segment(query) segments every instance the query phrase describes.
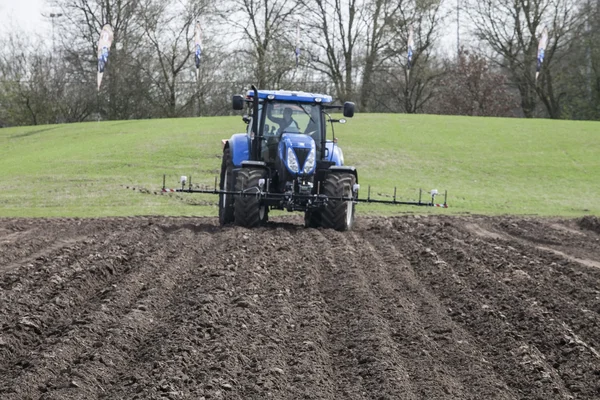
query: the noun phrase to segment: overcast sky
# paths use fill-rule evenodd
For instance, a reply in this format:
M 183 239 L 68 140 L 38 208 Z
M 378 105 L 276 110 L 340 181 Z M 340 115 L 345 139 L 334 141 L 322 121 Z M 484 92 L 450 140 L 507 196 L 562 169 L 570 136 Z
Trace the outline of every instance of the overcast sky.
M 18 30 L 32 31 L 40 33 L 47 31 L 49 27 L 49 23 L 42 17 L 42 13 L 50 12 L 50 8 L 46 4 L 46 0 L 0 0 L 0 27 L 1 33 L 11 29 L 22 28 Z

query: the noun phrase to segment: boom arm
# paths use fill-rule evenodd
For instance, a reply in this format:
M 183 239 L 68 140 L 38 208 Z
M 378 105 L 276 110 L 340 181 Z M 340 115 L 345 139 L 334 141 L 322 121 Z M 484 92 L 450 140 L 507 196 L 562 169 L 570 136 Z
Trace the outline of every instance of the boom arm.
M 371 186 L 368 187 L 368 194 L 366 199 L 358 198 L 358 188 L 356 188 L 357 197 L 332 197 L 317 193 L 317 194 L 279 193 L 268 192 L 268 188 L 250 188 L 246 190 L 235 191 L 217 190 L 217 178 L 215 177 L 214 189 L 192 189 L 191 176 L 188 183 L 186 176 L 181 178 L 182 184 L 181 188 L 175 189 L 170 189 L 166 188 L 166 176 L 163 176 L 163 193 L 174 192 L 187 193 L 222 194 L 237 196 L 250 196 L 257 197 L 261 199 L 278 200 L 287 200 L 302 199 L 313 200 L 314 204 L 317 205 L 330 200 L 341 201 L 351 201 L 355 203 L 373 203 L 399 205 L 405 205 L 435 207 L 448 208 L 447 201 L 447 191 L 444 192 L 444 203 L 435 203 L 435 198 L 438 194 L 438 190 L 433 190 L 428 192 L 431 196 L 431 202 L 422 201 L 423 190 L 419 189 L 419 201 L 400 201 L 396 200 L 396 188 L 394 188 L 394 193 L 393 200 L 371 199 Z M 186 182 L 188 186 L 186 189 Z

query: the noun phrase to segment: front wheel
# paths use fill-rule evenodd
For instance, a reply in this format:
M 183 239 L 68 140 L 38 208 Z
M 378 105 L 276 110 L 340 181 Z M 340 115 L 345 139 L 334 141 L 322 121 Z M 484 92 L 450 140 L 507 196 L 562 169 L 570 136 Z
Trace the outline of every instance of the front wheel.
M 251 228 L 266 224 L 268 220 L 268 206 L 264 205 L 258 197 L 254 195 L 260 191 L 259 184 L 259 180 L 267 178 L 266 170 L 262 169 L 242 168 L 237 173 L 235 189 L 237 192 L 243 191 L 247 195 L 237 195 L 234 204 L 234 219 L 236 225 Z
M 330 199 L 321 212 L 321 222 L 323 227 L 343 231 L 351 230 L 354 224 L 355 216 L 355 204 L 353 201 L 339 200 L 331 200 L 331 199 L 344 197 L 349 198 L 353 197 L 353 188 L 356 182 L 356 178 L 353 174 L 341 172 L 330 172 L 323 182 L 323 194 L 327 195 Z

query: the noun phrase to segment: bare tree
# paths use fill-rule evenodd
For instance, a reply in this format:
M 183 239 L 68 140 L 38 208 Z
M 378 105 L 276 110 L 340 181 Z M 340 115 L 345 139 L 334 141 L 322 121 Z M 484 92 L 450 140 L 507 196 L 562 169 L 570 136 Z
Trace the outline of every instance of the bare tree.
M 514 111 L 518 106 L 518 95 L 509 89 L 507 77 L 497 69 L 490 68 L 487 59 L 475 53 L 467 51 L 462 48 L 459 54 L 458 60 L 447 64 L 445 73 L 436 91 L 436 101 L 430 105 L 431 110 L 438 114 L 466 115 L 477 116 L 494 116 L 503 117 L 514 116 Z
M 35 99 L 35 86 L 31 83 L 33 61 L 30 53 L 30 49 L 23 39 L 18 38 L 15 34 L 11 34 L 1 43 L 0 62 L 0 75 L 2 79 L 0 82 L 0 104 L 2 104 L 1 115 L 0 119 L 6 124 L 16 125 L 27 124 L 37 125 L 41 118 Z
M 444 16 L 441 10 L 441 2 L 435 1 L 422 1 L 402 0 L 400 4 L 399 12 L 393 16 L 390 31 L 385 38 L 385 45 L 376 57 L 378 61 L 374 66 L 373 78 L 374 83 L 365 87 L 364 91 L 370 91 L 373 104 L 372 109 L 378 111 L 395 112 L 399 111 L 410 113 L 421 112 L 432 98 L 434 94 L 433 88 L 443 75 L 442 63 L 432 54 L 439 34 L 440 24 Z M 407 45 L 410 26 L 413 26 L 415 45 L 412 60 L 412 68 L 409 75 L 407 68 Z
M 412 113 L 427 112 L 432 108 L 428 105 L 436 95 L 435 87 L 439 84 L 446 72 L 443 67 L 442 61 L 434 57 L 428 55 L 425 62 L 421 61 L 419 67 L 412 70 L 408 84 L 407 83 L 406 75 L 404 71 L 399 71 L 400 67 L 396 65 L 390 65 L 382 66 L 374 75 L 374 81 L 378 83 L 373 85 L 372 106 L 372 111 L 383 112 L 397 112 Z
M 309 34 L 311 56 L 309 60 L 311 67 L 325 75 L 333 84 L 336 96 L 342 101 L 351 99 L 358 100 L 361 111 L 398 109 L 396 98 L 398 91 L 404 96 L 403 109 L 413 113 L 417 104 L 421 105 L 422 95 L 430 82 L 429 78 L 413 80 L 413 88 L 395 81 L 399 75 L 406 77 L 403 68 L 405 66 L 408 30 L 411 23 L 416 28 L 418 47 L 415 51 L 414 61 L 420 60 L 422 64 L 426 64 L 437 34 L 440 17 L 440 1 L 390 0 L 303 0 L 306 30 Z M 390 84 L 396 87 L 393 93 L 388 93 Z M 385 91 L 387 98 L 380 97 Z M 395 97 L 388 102 L 390 94 Z
M 357 52 L 360 40 L 366 32 L 367 27 L 364 22 L 370 20 L 362 15 L 366 12 L 363 0 L 301 0 L 305 17 L 306 34 L 310 45 L 308 49 L 310 67 L 326 76 L 332 83 L 335 89 L 335 95 L 341 101 L 351 100 L 354 96 L 358 70 L 356 64 Z
M 285 73 L 293 68 L 293 61 L 292 57 L 294 48 L 296 20 L 292 19 L 300 4 L 295 0 L 229 0 L 225 5 L 220 14 L 222 19 L 236 29 L 233 37 L 239 38 L 242 45 L 235 49 L 248 57 L 248 61 L 252 67 L 250 80 L 260 87 L 269 88 L 276 87 Z M 231 41 L 231 31 L 228 36 Z
M 572 32 L 573 38 L 570 42 L 570 47 L 564 50 L 563 64 L 568 68 L 568 72 L 558 77 L 559 83 L 565 87 L 566 94 L 561 103 L 563 117 L 573 119 L 600 119 L 600 48 L 598 44 L 600 40 L 600 2 L 588 0 L 583 4 L 579 13 L 579 18 L 583 23 Z
M 433 48 L 438 38 L 440 24 L 444 16 L 441 11 L 441 2 L 428 0 L 414 2 L 410 1 L 403 8 L 397 26 L 395 47 L 388 50 L 391 54 L 390 60 L 393 64 L 403 66 L 401 74 L 404 78 L 404 85 L 400 82 L 403 104 L 403 111 L 407 113 L 413 113 L 421 111 L 425 105 L 429 102 L 433 95 L 431 88 L 443 75 L 439 62 L 433 56 Z M 405 46 L 409 33 L 409 28 L 411 24 L 414 30 L 415 40 L 415 47 L 412 62 L 413 66 L 409 75 L 407 67 L 407 50 Z
M 554 70 L 557 57 L 561 50 L 567 46 L 571 37 L 570 33 L 579 22 L 576 17 L 576 8 L 571 0 L 487 0 L 471 2 L 469 14 L 475 27 L 475 35 L 490 48 L 497 57 L 493 57 L 496 62 L 507 69 L 521 96 L 521 107 L 526 118 L 534 116 L 537 98 L 541 99 L 550 118 L 560 118 L 560 101 L 564 93 L 555 91 L 554 81 L 557 71 Z M 539 81 L 535 80 L 536 59 L 539 37 L 544 26 L 549 28 L 549 40 Z
M 64 15 L 58 22 L 63 55 L 68 64 L 69 73 L 78 77 L 79 80 L 89 82 L 89 91 L 95 90 L 94 83 L 97 65 L 96 55 L 98 39 L 102 26 L 108 22 L 114 29 L 114 39 L 103 81 L 99 105 L 109 119 L 123 119 L 140 116 L 142 101 L 140 96 L 143 92 L 135 60 L 142 46 L 143 32 L 139 15 L 139 0 L 53 0 L 54 5 Z
M 147 54 L 143 54 L 143 59 L 137 64 L 151 84 L 150 90 L 147 94 L 150 101 L 162 110 L 161 114 L 170 117 L 180 116 L 190 107 L 194 99 L 194 93 L 185 94 L 180 88 L 182 83 L 191 81 L 191 58 L 192 52 L 190 44 L 193 36 L 194 22 L 202 9 L 196 1 L 181 2 L 156 0 L 145 0 L 140 6 L 140 16 L 145 38 L 151 50 Z M 187 77 L 184 72 L 188 72 Z
M 71 122 L 80 121 L 88 117 L 91 111 L 89 97 L 77 87 L 77 83 L 70 81 L 69 75 L 63 72 L 64 62 L 59 58 L 53 56 L 52 51 L 35 44 L 42 42 L 43 38 L 27 35 L 22 32 L 10 32 L 0 44 L 0 118 L 5 124 L 16 125 L 32 125 L 62 122 Z
M 364 45 L 364 62 L 362 68 L 362 78 L 360 96 L 360 108 L 363 112 L 368 111 L 371 99 L 374 73 L 379 68 L 388 60 L 393 52 L 384 52 L 389 46 L 390 40 L 394 38 L 394 35 L 397 31 L 394 26 L 394 22 L 398 22 L 398 17 L 402 12 L 404 6 L 405 0 L 396 1 L 386 0 L 372 0 L 365 5 L 369 12 L 364 14 L 367 35 Z

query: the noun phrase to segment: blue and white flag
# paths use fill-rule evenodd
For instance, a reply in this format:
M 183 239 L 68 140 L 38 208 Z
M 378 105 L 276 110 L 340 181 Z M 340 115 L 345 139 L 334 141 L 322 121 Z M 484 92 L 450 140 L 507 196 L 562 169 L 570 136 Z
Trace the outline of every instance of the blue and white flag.
M 412 24 L 409 28 L 409 33 L 407 45 L 407 79 L 408 79 L 412 65 L 413 54 L 414 48 L 414 38 L 413 27 Z
M 97 54 L 98 60 L 98 71 L 97 80 L 98 92 L 100 89 L 101 83 L 104 71 L 105 70 L 114 36 L 113 29 L 110 24 L 105 24 L 102 29 L 100 35 L 98 46 L 98 50 Z
M 202 47 L 201 26 L 198 20 L 195 25 L 194 46 L 194 54 L 196 70 L 196 75 L 197 81 L 199 78 L 199 71 L 202 51 Z
M 536 81 L 537 81 L 545 56 L 545 51 L 547 47 L 548 41 L 548 32 L 546 27 L 544 27 L 542 33 L 542 35 L 539 42 L 538 49 L 537 57 L 536 76 Z

